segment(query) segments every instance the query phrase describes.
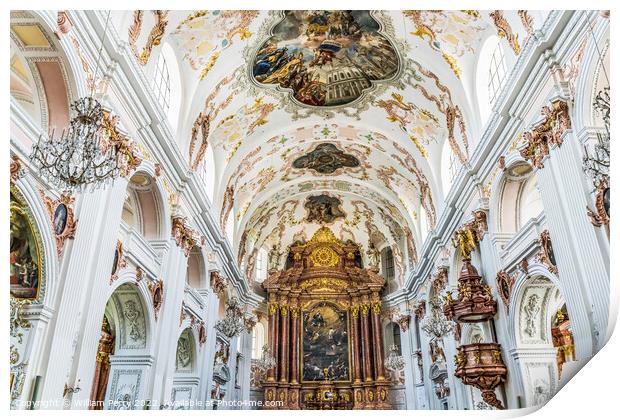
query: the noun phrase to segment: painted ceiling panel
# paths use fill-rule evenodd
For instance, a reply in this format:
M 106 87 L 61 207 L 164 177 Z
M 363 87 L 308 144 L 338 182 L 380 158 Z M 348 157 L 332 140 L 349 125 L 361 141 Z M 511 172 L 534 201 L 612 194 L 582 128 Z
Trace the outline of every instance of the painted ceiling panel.
M 322 225 L 328 225 L 342 240 L 351 239 L 367 249 L 370 240 L 376 246 L 391 246 L 401 268 L 414 263 L 421 236 L 421 216 L 432 230 L 447 192 L 442 190 L 442 167 L 454 161 L 458 167 L 469 160 L 481 124 L 475 95 L 476 67 L 482 46 L 490 36 L 498 36 L 507 51 L 515 55 L 544 16 L 523 11 L 421 11 L 172 11 L 165 15 L 169 26 L 161 41 L 173 44 L 179 61 L 186 95 L 184 110 L 186 117 L 178 136 L 193 171 L 205 165 L 206 154 L 212 153 L 215 179 L 214 207 L 223 235 L 232 219 L 234 246 L 250 277 L 258 248 L 283 250 L 295 240 L 306 239 Z M 155 20 L 151 17 L 143 23 L 147 29 Z

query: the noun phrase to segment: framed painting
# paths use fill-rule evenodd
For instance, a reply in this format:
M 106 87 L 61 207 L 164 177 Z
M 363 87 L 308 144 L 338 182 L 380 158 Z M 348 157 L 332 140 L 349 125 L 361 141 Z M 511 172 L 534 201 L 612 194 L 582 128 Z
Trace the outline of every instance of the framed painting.
M 25 203 L 11 190 L 10 203 L 10 294 L 15 298 L 37 300 L 39 293 L 42 260 L 41 245 L 38 232 Z
M 319 382 L 327 380 L 335 382 L 350 382 L 349 324 L 347 312 L 338 309 L 335 305 L 326 302 L 322 302 L 303 312 L 301 337 L 302 345 L 302 382 Z

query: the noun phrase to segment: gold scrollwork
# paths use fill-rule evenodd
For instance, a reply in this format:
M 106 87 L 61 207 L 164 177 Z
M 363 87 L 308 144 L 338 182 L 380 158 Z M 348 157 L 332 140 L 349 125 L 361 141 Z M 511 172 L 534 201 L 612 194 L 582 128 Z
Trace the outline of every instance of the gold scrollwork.
M 313 289 L 327 289 L 336 291 L 341 290 L 345 290 L 348 288 L 348 284 L 346 281 L 337 279 L 329 278 L 317 278 L 313 279 L 309 279 L 304 281 L 299 285 L 302 290 Z

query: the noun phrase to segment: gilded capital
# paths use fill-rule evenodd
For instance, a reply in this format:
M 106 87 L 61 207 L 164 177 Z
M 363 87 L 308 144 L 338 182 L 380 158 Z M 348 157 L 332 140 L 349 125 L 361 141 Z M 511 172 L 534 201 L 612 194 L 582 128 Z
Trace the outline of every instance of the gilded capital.
M 278 304 L 276 303 L 270 303 L 269 306 L 269 315 L 274 315 L 277 313 L 278 309 Z

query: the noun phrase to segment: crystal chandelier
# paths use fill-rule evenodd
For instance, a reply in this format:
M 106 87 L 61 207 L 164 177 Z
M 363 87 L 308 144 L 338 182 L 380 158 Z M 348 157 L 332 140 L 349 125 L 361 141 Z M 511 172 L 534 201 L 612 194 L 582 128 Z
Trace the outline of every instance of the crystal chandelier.
M 610 119 L 610 91 L 608 86 L 598 93 L 593 104 L 594 110 L 601 115 L 605 126 L 605 133 L 597 133 L 598 141 L 593 147 L 584 146 L 583 168 L 587 175 L 591 177 L 596 188 L 602 185 L 609 186 L 610 150 L 610 133 L 609 129 Z
M 258 369 L 263 373 L 275 367 L 276 363 L 275 357 L 271 354 L 269 346 L 266 343 L 262 348 L 262 357 L 255 362 Z
M 421 329 L 428 335 L 440 338 L 452 331 L 455 325 L 453 321 L 448 320 L 443 312 L 440 298 L 436 296 L 430 299 L 431 312 L 428 316 L 424 318 L 421 324 Z
M 42 135 L 34 146 L 30 158 L 38 168 L 42 176 L 60 189 L 80 192 L 89 186 L 93 189 L 112 181 L 119 175 L 120 171 L 115 147 L 110 144 L 107 148 L 102 141 L 101 128 L 104 112 L 98 101 L 91 97 L 84 97 L 74 102 L 71 106 L 72 111 L 76 114 L 70 122 L 69 128 L 63 131 L 60 138 L 55 138 L 53 130 L 49 137 Z
M 89 186 L 91 190 L 112 182 L 121 173 L 119 154 L 121 147 L 106 138 L 106 131 L 102 129 L 104 111 L 99 103 L 94 97 L 94 90 L 90 95 L 76 100 L 71 106 L 73 117 L 70 121 L 68 129 L 63 130 L 59 138 L 55 138 L 55 129 L 47 136 L 42 134 L 33 148 L 30 158 L 43 177 L 60 189 L 75 192 L 81 192 Z M 96 78 L 104 40 L 107 30 L 110 13 L 108 12 L 100 46 L 94 78 Z
M 393 372 L 398 372 L 405 368 L 405 361 L 403 356 L 399 355 L 398 346 L 393 343 L 384 362 L 385 368 Z
M 237 298 L 233 296 L 227 300 L 224 318 L 216 322 L 215 327 L 217 331 L 218 331 L 227 337 L 232 338 L 240 334 L 245 330 L 247 331 L 247 324 L 252 315 L 243 310 Z

